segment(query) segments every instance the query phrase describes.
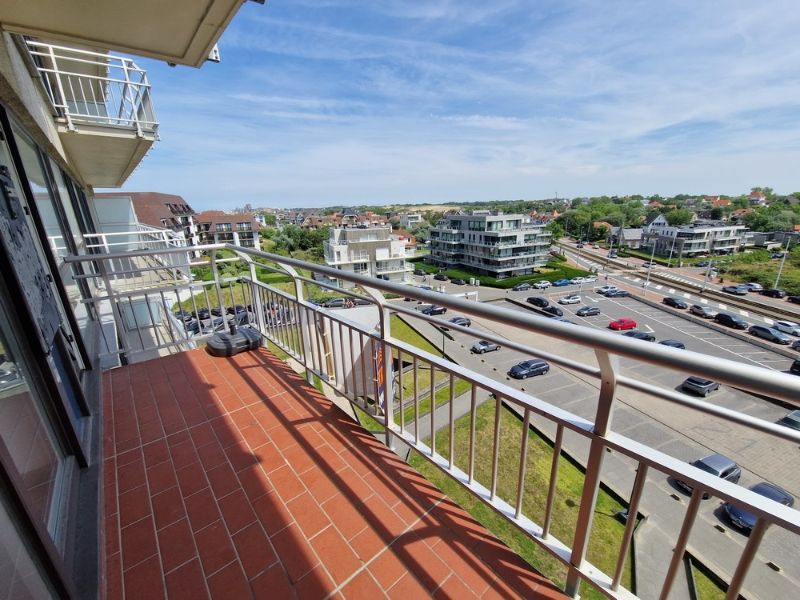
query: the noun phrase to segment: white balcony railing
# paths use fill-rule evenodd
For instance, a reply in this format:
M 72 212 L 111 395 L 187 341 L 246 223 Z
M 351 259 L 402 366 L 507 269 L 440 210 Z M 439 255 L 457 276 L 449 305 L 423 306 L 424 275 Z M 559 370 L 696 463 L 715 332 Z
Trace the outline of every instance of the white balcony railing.
M 118 56 L 27 40 L 28 51 L 41 77 L 42 86 L 57 115 L 65 120 L 68 128 L 73 130 L 79 124 L 100 125 L 130 130 L 141 136 L 148 134 L 155 137 L 158 127 L 151 100 L 151 91 L 146 72 L 140 68 L 130 59 Z
M 727 431 L 748 444 L 762 443 L 764 448 L 789 447 L 782 459 L 793 465 L 800 432 L 681 392 L 667 384 L 663 373 L 650 379 L 644 375 L 653 369 L 700 376 L 752 394 L 793 404 L 800 398 L 800 378 L 766 368 L 636 340 L 591 327 L 564 323 L 488 303 L 473 301 L 231 245 L 67 257 L 67 264 L 84 264 L 74 277 L 104 279 L 106 286 L 83 302 L 94 307 L 110 302 L 115 310 L 100 312 L 102 331 L 117 329 L 116 336 L 105 334 L 105 355 L 133 360 L 152 358 L 154 351 L 185 349 L 215 331 L 232 326 L 254 327 L 310 376 L 318 379 L 351 404 L 373 413 L 391 447 L 403 442 L 554 558 L 565 569 L 564 591 L 575 597 L 586 584 L 610 598 L 633 598 L 635 594 L 621 583 L 640 515 L 654 495 L 663 494 L 664 478 L 676 478 L 694 487 L 689 497 L 669 499 L 668 524 L 647 549 L 662 558 L 642 574 L 656 597 L 669 598 L 686 553 L 708 557 L 727 584 L 727 597 L 799 597 L 800 512 L 692 466 L 669 451 L 687 452 L 655 435 L 652 446 L 629 425 L 631 397 L 639 414 L 650 415 L 649 429 L 680 411 L 687 426 L 698 424 L 698 431 Z M 493 342 L 531 357 L 544 359 L 559 370 L 559 386 L 584 387 L 597 393 L 591 408 L 576 414 L 543 399 L 552 385 L 513 387 L 503 376 L 417 348 L 392 335 L 390 312 L 423 325 Z M 212 281 L 166 281 L 136 291 L 120 288 L 112 276 L 117 264 L 147 259 L 152 266 L 167 262 L 158 254 L 188 255 L 200 249 L 211 255 Z M 586 558 L 594 520 L 608 511 L 599 505 L 599 488 L 606 478 L 621 473 L 618 493 L 628 513 L 620 541 L 601 550 L 611 566 L 601 569 Z M 755 515 L 756 524 L 746 541 L 725 534 L 725 543 L 696 536 L 698 512 L 705 494 L 740 506 Z M 533 427 L 549 440 L 549 482 L 532 487 L 525 470 L 529 459 L 528 436 L 501 435 L 501 412 L 507 408 L 517 414 L 524 428 Z M 364 299 L 374 306 L 375 326 L 306 301 L 307 290 L 318 288 Z M 443 306 L 481 320 L 487 326 L 467 328 L 419 313 L 402 301 L 388 302 L 384 295 L 389 293 Z M 564 453 L 580 464 L 583 477 L 578 491 L 563 489 L 558 471 Z M 554 517 L 564 505 L 574 506 L 577 513 L 567 534 L 554 531 Z M 258 281 L 257 270 L 280 273 L 293 283 L 289 292 Z M 456 394 L 471 428 L 467 439 L 455 444 Z M 325 283 L 334 277 L 366 289 L 364 297 Z M 494 417 L 481 425 L 492 431 L 476 431 L 479 406 L 487 403 Z M 225 278 L 221 263 L 238 262 L 244 270 Z M 447 448 L 437 447 L 436 430 L 449 434 Z M 568 348 L 588 351 L 581 360 L 562 354 Z M 235 251 L 237 258 L 217 259 L 215 254 L 222 249 Z M 513 340 L 495 332 L 510 329 L 523 334 Z M 427 403 L 434 391 L 440 408 L 433 412 Z M 783 564 L 783 574 L 768 567 L 772 560 Z M 430 389 L 422 389 L 421 376 L 430 374 Z M 534 493 L 542 499 L 530 510 L 530 497 Z M 770 592 L 765 596 L 759 586 L 769 579 Z M 499 471 L 512 480 L 498 486 Z M 791 477 L 792 466 L 782 466 L 779 471 Z M 140 272 L 160 269 L 139 264 Z

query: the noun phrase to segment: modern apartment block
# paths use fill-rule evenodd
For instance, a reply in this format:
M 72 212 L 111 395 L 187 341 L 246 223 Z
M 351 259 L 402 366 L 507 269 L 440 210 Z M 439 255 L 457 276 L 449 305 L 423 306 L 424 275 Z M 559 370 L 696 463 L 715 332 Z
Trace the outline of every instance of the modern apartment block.
M 408 275 L 412 268 L 405 260 L 407 241 L 392 234 L 391 227 L 378 227 L 335 228 L 331 230 L 329 239 L 324 244 L 324 255 L 326 264 L 339 270 L 351 272 L 396 282 L 404 283 L 408 281 Z M 346 282 L 340 280 L 340 284 L 349 287 Z
M 550 243 L 550 234 L 543 224 L 532 223 L 527 216 L 517 214 L 504 214 L 499 211 L 474 211 L 469 214 L 454 213 L 445 215 L 430 232 L 430 261 L 444 268 L 466 267 L 477 273 L 500 278 L 533 273 L 537 267 L 544 266 L 547 262 Z
M 399 223 L 401 228 L 408 229 L 412 229 L 417 226 L 421 224 L 424 220 L 421 213 L 414 213 L 404 212 L 399 214 Z
M 742 225 L 736 225 L 720 221 L 704 220 L 697 220 L 689 224 L 677 226 L 670 226 L 663 215 L 658 215 L 645 229 L 642 245 L 651 250 L 655 244 L 655 254 L 663 256 L 672 255 L 677 257 L 684 256 L 688 257 L 711 254 L 730 254 L 739 251 L 745 244 L 745 235 L 747 228 Z
M 199 242 L 202 244 L 231 243 L 260 250 L 259 233 L 261 225 L 252 213 L 229 213 L 211 210 L 198 213 L 195 217 L 197 224 Z
M 97 193 L 91 199 L 91 206 L 101 230 L 105 233 L 129 230 L 131 221 L 151 227 L 169 230 L 183 237 L 189 245 L 197 245 L 199 241 L 197 223 L 195 217 L 196 213 L 183 197 L 177 195 L 154 192 L 116 192 L 112 193 Z

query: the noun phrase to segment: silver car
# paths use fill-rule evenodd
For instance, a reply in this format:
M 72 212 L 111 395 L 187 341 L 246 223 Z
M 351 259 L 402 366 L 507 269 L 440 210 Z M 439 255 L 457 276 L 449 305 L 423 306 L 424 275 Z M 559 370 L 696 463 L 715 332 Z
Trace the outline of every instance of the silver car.
M 558 304 L 579 304 L 581 301 L 581 297 L 577 295 L 571 295 L 562 298 L 558 300 Z
M 789 321 L 774 321 L 773 328 L 781 332 L 789 334 L 795 336 L 800 336 L 800 324 Z
M 700 316 L 704 318 L 712 318 L 717 315 L 717 311 L 712 310 L 710 307 L 699 304 L 695 304 L 690 307 L 689 312 L 696 315 Z

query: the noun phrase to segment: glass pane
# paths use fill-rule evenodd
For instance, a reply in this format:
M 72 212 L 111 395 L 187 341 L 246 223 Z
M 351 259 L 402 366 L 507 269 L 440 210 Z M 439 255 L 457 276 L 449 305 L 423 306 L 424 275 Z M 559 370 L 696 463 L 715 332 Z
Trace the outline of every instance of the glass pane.
M 8 343 L 7 333 L 11 328 L 4 315 L 0 315 L 0 399 L 0 435 L 6 454 L 12 464 L 5 464 L 6 469 L 14 473 L 29 512 L 47 528 L 54 526 L 50 521 L 50 514 L 57 491 L 57 480 L 63 456 L 53 439 L 49 426 L 39 407 L 39 403 L 29 387 L 23 365 L 15 358 Z
M 29 551 L 6 510 L 0 503 L 0 600 L 35 599 L 41 599 L 54 597 L 36 566 Z
M 62 173 L 58 165 L 49 157 L 51 169 L 56 187 L 57 187 L 61 205 L 66 216 L 70 232 L 72 233 L 73 240 L 78 254 L 85 254 L 85 248 L 80 226 L 72 204 L 68 189 L 66 183 L 63 178 Z

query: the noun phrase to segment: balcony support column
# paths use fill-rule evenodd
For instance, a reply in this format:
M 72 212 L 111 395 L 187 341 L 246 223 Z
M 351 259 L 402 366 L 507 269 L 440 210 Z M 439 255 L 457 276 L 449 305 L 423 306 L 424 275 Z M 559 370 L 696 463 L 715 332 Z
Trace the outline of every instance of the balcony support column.
M 584 483 L 576 525 L 569 570 L 565 587 L 565 592 L 576 599 L 579 595 L 581 578 L 580 571 L 585 561 L 592 525 L 606 447 L 603 439 L 608 432 L 613 412 L 613 405 L 617 382 L 618 358 L 604 351 L 596 350 L 596 354 L 601 373 L 601 381 L 597 412 L 595 417 L 594 432 L 587 462 Z

